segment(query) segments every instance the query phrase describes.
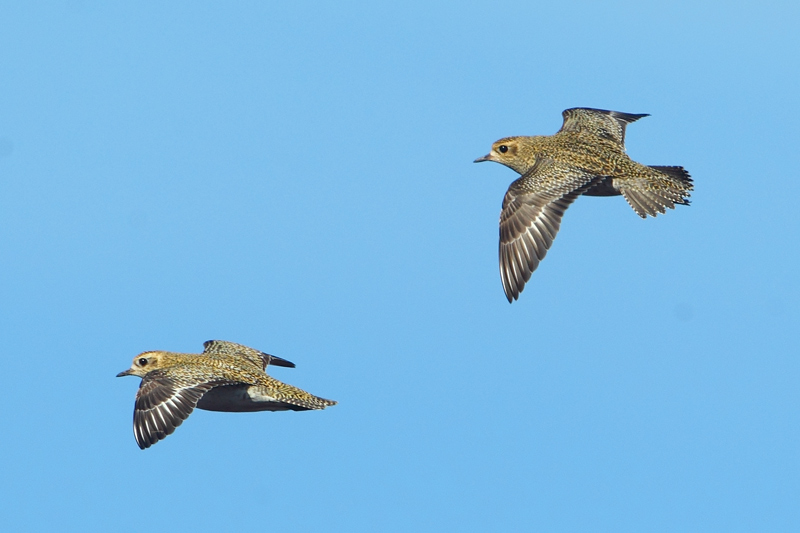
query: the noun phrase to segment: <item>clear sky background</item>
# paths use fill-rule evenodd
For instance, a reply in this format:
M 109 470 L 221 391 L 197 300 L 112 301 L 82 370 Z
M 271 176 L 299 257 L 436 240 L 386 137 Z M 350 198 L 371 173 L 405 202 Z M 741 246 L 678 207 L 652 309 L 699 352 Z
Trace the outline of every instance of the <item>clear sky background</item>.
M 138 2 L 132 5 L 74 2 L 3 2 L 0 12 L 0 315 L 4 383 L 0 393 L 0 517 L 9 531 L 236 531 L 797 531 L 800 527 L 800 361 L 798 357 L 798 95 L 800 91 L 800 9 L 795 2 L 409 2 L 382 6 L 369 2 Z M 472 164 L 501 136 L 555 133 L 563 110 L 577 105 L 653 115 L 628 127 L 627 152 L 643 164 L 684 165 L 696 181 L 691 205 L 642 221 L 621 198 L 581 198 L 567 211 L 559 236 L 517 303 L 507 304 L 496 264 L 501 198 L 516 174 L 499 164 Z M 297 369 L 270 368 L 272 376 L 340 403 L 324 411 L 232 414 L 197 411 L 166 440 L 143 452 L 135 444 L 130 423 L 138 378 L 114 378 L 142 350 L 200 351 L 208 338 L 243 343 L 294 361 Z

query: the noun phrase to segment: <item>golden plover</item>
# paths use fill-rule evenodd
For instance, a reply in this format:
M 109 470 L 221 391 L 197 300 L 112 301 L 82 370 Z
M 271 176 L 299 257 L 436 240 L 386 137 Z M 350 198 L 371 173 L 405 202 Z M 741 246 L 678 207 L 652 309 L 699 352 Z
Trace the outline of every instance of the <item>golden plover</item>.
M 631 160 L 625 152 L 624 143 L 626 126 L 648 114 L 632 114 L 589 108 L 574 108 L 563 111 L 563 124 L 560 130 L 553 136 L 511 137 L 501 139 L 494 143 L 490 153 L 474 162 L 493 161 L 503 164 L 522 175 L 509 188 L 504 198 L 500 218 L 500 241 L 499 252 L 501 279 L 508 302 L 516 300 L 539 263 L 544 258 L 558 231 L 563 213 L 579 195 L 608 196 L 622 195 L 640 217 L 655 216 L 678 204 L 688 205 L 693 185 L 689 173 L 681 166 L 646 166 Z
M 196 408 L 214 411 L 239 412 L 323 409 L 337 403 L 310 394 L 298 388 L 281 382 L 267 375 L 265 370 L 268 365 L 295 367 L 293 363 L 242 345 L 224 341 L 206 341 L 202 354 L 191 354 L 156 351 L 143 352 L 134 358 L 131 368 L 118 374 L 117 377 L 132 375 L 143 378 L 136 396 L 134 412 L 134 436 L 140 448 L 145 449 L 171 434 Z

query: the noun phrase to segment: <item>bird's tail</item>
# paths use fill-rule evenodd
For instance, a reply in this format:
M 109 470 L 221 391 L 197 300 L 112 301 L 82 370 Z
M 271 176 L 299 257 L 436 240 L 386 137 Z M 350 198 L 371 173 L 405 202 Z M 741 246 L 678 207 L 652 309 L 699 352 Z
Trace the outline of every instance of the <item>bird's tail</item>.
M 626 179 L 620 187 L 620 191 L 631 206 L 640 217 L 645 218 L 649 215 L 654 217 L 659 213 L 665 213 L 667 208 L 673 209 L 676 204 L 688 205 L 690 193 L 693 189 L 693 184 L 690 174 L 681 166 L 650 166 L 645 168 L 650 170 L 647 175 L 633 179 Z

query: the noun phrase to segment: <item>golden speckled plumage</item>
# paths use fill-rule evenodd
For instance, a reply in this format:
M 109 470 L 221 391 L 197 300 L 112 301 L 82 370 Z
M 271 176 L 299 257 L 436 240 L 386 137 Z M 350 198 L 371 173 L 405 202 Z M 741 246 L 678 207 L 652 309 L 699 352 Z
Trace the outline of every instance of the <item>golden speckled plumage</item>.
M 474 162 L 493 161 L 503 164 L 522 175 L 510 187 L 504 199 L 500 220 L 500 266 L 502 283 L 509 302 L 517 299 L 531 275 L 545 255 L 557 233 L 564 211 L 579 196 L 609 196 L 622 195 L 637 214 L 643 218 L 663 213 L 679 204 L 689 205 L 688 199 L 693 188 L 691 177 L 681 166 L 646 166 L 631 160 L 625 152 L 624 144 L 626 125 L 648 115 L 627 113 L 587 108 L 574 108 L 563 111 L 563 127 L 553 136 L 508 137 L 495 142 L 490 153 Z
M 135 358 L 130 369 L 119 373 L 118 377 L 133 375 L 141 377 L 142 381 L 136 397 L 134 413 L 134 435 L 140 448 L 145 449 L 173 432 L 191 413 L 194 408 L 219 411 L 237 412 L 323 409 L 337 402 L 318 397 L 268 376 L 265 369 L 269 365 L 295 367 L 293 363 L 239 344 L 223 341 L 207 341 L 201 354 L 180 353 L 160 351 L 143 352 Z

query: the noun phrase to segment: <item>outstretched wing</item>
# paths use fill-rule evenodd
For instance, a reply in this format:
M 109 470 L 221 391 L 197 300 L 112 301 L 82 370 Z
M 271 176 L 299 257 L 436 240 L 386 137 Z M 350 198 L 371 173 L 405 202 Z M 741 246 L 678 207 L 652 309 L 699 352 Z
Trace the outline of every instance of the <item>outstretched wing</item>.
M 615 142 L 624 148 L 625 131 L 627 124 L 634 122 L 639 119 L 650 115 L 648 114 L 632 114 L 613 111 L 589 108 L 571 108 L 562 112 L 564 122 L 559 132 L 583 132 L 598 136 Z
M 215 385 L 208 383 L 187 385 L 178 383 L 163 372 L 158 370 L 145 375 L 136 396 L 134 414 L 134 433 L 137 443 L 141 449 L 145 449 L 170 435 L 191 414 L 200 398 Z
M 295 364 L 289 361 L 233 342 L 214 340 L 209 340 L 204 343 L 204 349 L 203 354 L 211 356 L 220 355 L 235 355 L 249 360 L 264 370 L 269 365 L 294 368 Z
M 516 300 L 539 263 L 545 256 L 559 229 L 562 216 L 571 203 L 583 192 L 600 179 L 577 169 L 540 157 L 531 169 L 511 185 L 504 198 L 500 219 L 500 236 L 499 255 L 501 279 L 505 293 L 509 302 Z

